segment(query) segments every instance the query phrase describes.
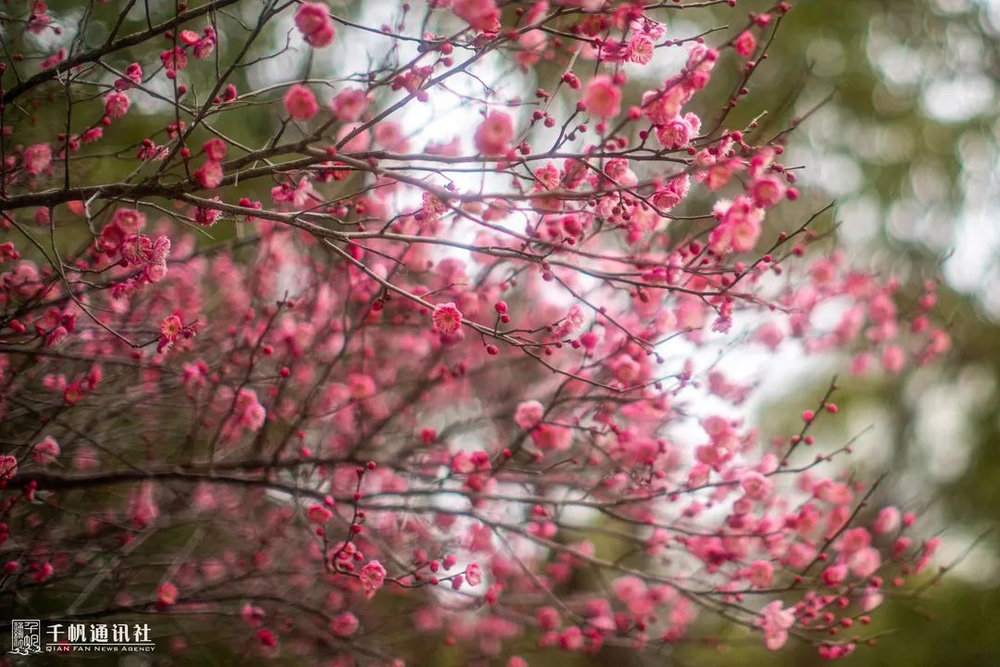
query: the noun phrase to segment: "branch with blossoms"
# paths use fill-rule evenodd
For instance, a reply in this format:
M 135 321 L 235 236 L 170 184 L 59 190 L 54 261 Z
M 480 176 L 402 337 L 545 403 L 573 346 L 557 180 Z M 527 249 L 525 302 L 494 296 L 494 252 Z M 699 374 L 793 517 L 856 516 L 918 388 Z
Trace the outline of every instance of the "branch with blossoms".
M 704 638 L 713 617 L 776 651 L 794 638 L 826 657 L 844 657 L 869 640 L 870 613 L 929 565 L 938 542 L 920 539 L 912 511 L 877 504 L 876 485 L 854 481 L 840 464 L 854 444 L 824 450 L 816 421 L 836 418 L 835 387 L 804 413 L 797 433 L 768 440 L 753 425 L 752 399 L 782 354 L 850 361 L 850 373 L 898 372 L 931 362 L 948 349 L 948 334 L 934 324 L 934 283 L 917 296 L 903 294 L 895 279 L 853 266 L 829 225 L 829 207 L 805 206 L 784 142 L 809 111 L 769 138 L 757 118 L 734 125 L 790 3 L 744 17 L 734 1 L 647 3 L 610 0 L 435 0 L 331 6 L 319 1 L 93 2 L 74 14 L 37 0 L 10 2 L 0 74 L 0 596 L 9 618 L 85 619 L 165 617 L 157 638 L 179 664 L 205 651 L 334 664 L 432 664 L 446 650 L 525 666 L 527 652 L 649 651 Z

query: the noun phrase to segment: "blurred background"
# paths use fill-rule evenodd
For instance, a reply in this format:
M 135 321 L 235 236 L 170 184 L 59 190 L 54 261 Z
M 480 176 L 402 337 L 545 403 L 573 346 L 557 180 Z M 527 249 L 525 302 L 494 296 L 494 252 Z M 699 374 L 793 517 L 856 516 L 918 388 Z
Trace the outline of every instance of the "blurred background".
M 862 479 L 885 473 L 881 502 L 894 502 L 919 513 L 926 532 L 942 536 L 941 565 L 950 569 L 936 586 L 926 577 L 927 588 L 914 598 L 887 602 L 875 622 L 885 633 L 874 647 L 861 648 L 843 665 L 1000 666 L 1000 450 L 1000 415 L 997 392 L 1000 375 L 1000 157 L 997 146 L 1000 135 L 1000 0 L 800 0 L 782 22 L 769 59 L 751 86 L 750 102 L 728 124 L 737 127 L 765 109 L 780 112 L 780 100 L 789 99 L 784 124 L 829 98 L 789 139 L 789 164 L 806 166 L 799 173 L 809 208 L 836 201 L 832 223 L 852 259 L 902 277 L 904 293 L 918 294 L 925 279 L 941 279 L 938 310 L 952 336 L 952 350 L 942 363 L 897 375 L 842 376 L 838 403 L 845 418 L 832 421 L 823 437 L 840 444 L 871 426 L 860 438 L 851 462 Z M 820 661 L 810 647 L 790 647 L 778 654 L 734 643 L 729 651 L 687 645 L 676 654 L 676 664 L 782 666 L 813 665 Z M 820 395 L 831 377 L 823 372 L 793 372 L 782 388 L 757 414 L 765 433 L 788 433 L 803 394 Z M 761 12 L 769 3 L 740 2 L 737 8 Z M 717 12 L 718 26 L 733 20 L 728 11 Z

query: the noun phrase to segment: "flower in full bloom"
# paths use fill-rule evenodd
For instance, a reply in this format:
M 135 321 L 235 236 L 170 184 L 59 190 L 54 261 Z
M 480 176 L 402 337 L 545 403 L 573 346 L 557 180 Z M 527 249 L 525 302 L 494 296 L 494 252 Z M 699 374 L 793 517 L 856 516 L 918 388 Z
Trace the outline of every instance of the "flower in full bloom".
M 766 499 L 772 491 L 773 487 L 773 481 L 756 471 L 752 471 L 745 474 L 741 481 L 742 486 L 747 498 L 754 500 L 759 500 Z
M 318 112 L 319 108 L 316 98 L 312 91 L 306 86 L 299 84 L 293 84 L 289 89 L 283 99 L 286 111 L 293 118 L 301 120 L 306 120 L 313 117 Z
M 198 169 L 194 173 L 195 178 L 204 189 L 213 189 L 219 186 L 223 182 L 224 174 L 221 163 L 213 160 L 208 160 Z
M 353 635 L 357 630 L 359 626 L 359 621 L 355 615 L 349 611 L 345 611 L 332 619 L 331 624 L 331 630 L 337 635 L 341 637 L 347 637 Z
M 175 584 L 168 581 L 160 585 L 157 591 L 157 600 L 158 604 L 164 607 L 171 606 L 175 604 L 177 600 L 179 592 Z
M 606 118 L 614 116 L 620 112 L 622 95 L 620 88 L 615 84 L 610 76 L 600 75 L 595 77 L 589 82 L 582 98 L 582 102 L 588 112 L 595 116 Z
M 32 457 L 37 464 L 45 466 L 53 463 L 60 454 L 60 447 L 55 439 L 50 436 L 46 436 L 43 440 L 36 444 L 32 451 Z
M 854 574 L 863 579 L 870 577 L 878 570 L 881 565 L 881 555 L 878 549 L 869 546 L 859 550 L 850 556 L 849 563 L 850 568 Z
M 441 333 L 449 334 L 455 332 L 460 328 L 462 320 L 462 314 L 453 302 L 449 302 L 435 306 L 432 317 L 435 328 Z
M 372 598 L 375 594 L 383 585 L 386 574 L 386 570 L 378 560 L 371 560 L 360 569 L 359 576 L 363 589 L 367 598 Z
M 892 506 L 884 508 L 879 512 L 874 525 L 874 529 L 876 533 L 883 534 L 893 533 L 897 531 L 901 524 L 901 515 L 897 507 Z
M 520 403 L 517 407 L 514 418 L 515 423 L 522 429 L 530 429 L 537 425 L 541 420 L 544 414 L 544 406 L 538 401 L 532 400 Z
M 565 337 L 574 335 L 583 329 L 586 324 L 587 320 L 584 310 L 577 304 L 573 304 L 569 309 L 561 324 L 554 331 L 555 337 Z
M 508 114 L 498 111 L 491 111 L 475 131 L 474 138 L 474 145 L 481 154 L 488 156 L 504 155 L 509 147 L 509 143 L 513 137 L 514 131 L 512 119 Z
M 6 481 L 11 479 L 17 474 L 18 466 L 16 458 L 10 455 L 0 455 L 0 481 Z
M 499 10 L 493 0 L 455 0 L 452 8 L 456 15 L 465 21 L 476 30 L 484 32 L 496 32 L 499 28 Z
M 303 35 L 307 43 L 315 48 L 322 48 L 330 44 L 335 36 L 335 30 L 328 7 L 324 4 L 319 2 L 303 2 L 297 11 L 294 20 L 296 26 Z
M 175 314 L 167 317 L 162 321 L 160 330 L 161 336 L 158 345 L 158 351 L 162 351 L 169 348 L 174 343 L 182 337 L 184 326 L 181 318 Z
M 795 624 L 795 616 L 792 610 L 782 608 L 781 600 L 775 600 L 766 605 L 761 612 L 761 616 L 756 623 L 762 628 L 765 634 L 765 644 L 769 650 L 777 650 L 784 645 L 788 637 L 788 629 Z
M 266 409 L 259 403 L 255 390 L 244 388 L 239 390 L 236 396 L 234 406 L 234 412 L 238 419 L 238 422 L 251 431 L 259 430 L 263 425 L 266 418 Z
M 22 157 L 23 164 L 26 171 L 29 175 L 36 176 L 47 170 L 51 164 L 52 158 L 52 150 L 48 143 L 40 143 L 28 147 L 24 151 Z
M 755 560 L 750 565 L 748 569 L 748 577 L 752 586 L 756 588 L 765 588 L 771 585 L 774 569 L 773 565 L 770 561 L 764 560 Z
M 328 508 L 321 504 L 313 504 L 307 510 L 307 516 L 310 522 L 322 525 L 324 524 L 332 518 L 333 514 Z
M 646 36 L 641 35 L 633 38 L 628 44 L 626 51 L 628 60 L 635 63 L 643 65 L 648 63 L 652 58 L 654 54 L 654 42 Z
M 480 584 L 482 580 L 482 571 L 480 566 L 476 562 L 468 563 L 465 574 L 465 579 L 470 586 L 476 586 Z
M 226 143 L 221 139 L 217 137 L 213 137 L 204 143 L 202 147 L 208 159 L 212 161 L 220 161 L 224 159 L 227 151 Z
M 331 102 L 331 106 L 338 119 L 344 122 L 353 122 L 360 119 L 370 100 L 370 95 L 363 90 L 355 88 L 351 88 L 342 91 L 335 96 Z
M 737 52 L 744 58 L 750 57 L 753 53 L 757 46 L 756 39 L 753 33 L 748 30 L 745 30 L 737 37 L 733 44 Z
M 115 91 L 108 94 L 105 98 L 105 115 L 111 118 L 119 118 L 125 115 L 128 111 L 130 107 L 130 100 L 128 96 L 121 92 Z
M 664 147 L 670 150 L 674 150 L 686 146 L 690 141 L 694 133 L 690 124 L 683 117 L 676 117 L 665 124 L 657 127 L 656 134 L 657 138 Z

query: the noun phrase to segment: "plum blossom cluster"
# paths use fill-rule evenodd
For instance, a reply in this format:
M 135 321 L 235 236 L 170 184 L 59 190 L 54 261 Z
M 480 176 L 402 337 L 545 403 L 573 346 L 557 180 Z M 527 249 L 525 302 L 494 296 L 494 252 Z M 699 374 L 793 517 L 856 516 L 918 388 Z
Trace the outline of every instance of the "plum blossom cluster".
M 802 641 L 824 658 L 844 657 L 878 639 L 867 627 L 884 600 L 906 595 L 908 581 L 926 579 L 939 541 L 922 538 L 909 507 L 881 504 L 877 486 L 850 478 L 838 464 L 851 448 L 823 441 L 817 423 L 838 418 L 835 386 L 803 407 L 795 432 L 766 434 L 753 425 L 746 407 L 758 384 L 729 370 L 726 352 L 822 354 L 845 361 L 850 376 L 905 372 L 947 353 L 949 335 L 935 323 L 936 284 L 911 285 L 858 267 L 810 224 L 819 218 L 785 161 L 785 137 L 727 121 L 746 93 L 713 103 L 711 80 L 749 82 L 788 2 L 743 20 L 734 13 L 732 34 L 686 35 L 671 27 L 671 7 L 613 0 L 439 0 L 385 5 L 392 18 L 380 26 L 326 2 L 279 3 L 263 13 L 245 0 L 155 5 L 141 21 L 126 12 L 101 47 L 90 51 L 55 29 L 69 19 L 40 2 L 20 3 L 17 28 L 36 35 L 0 68 L 0 238 L 0 539 L 5 553 L 0 592 L 16 606 L 50 598 L 56 587 L 83 591 L 71 612 L 102 619 L 163 614 L 177 630 L 168 647 L 178 661 L 197 661 L 205 617 L 220 625 L 221 652 L 333 664 L 420 664 L 422 636 L 446 651 L 516 667 L 547 663 L 547 652 L 596 653 L 607 647 L 653 654 L 702 634 L 711 619 L 725 619 L 772 651 Z M 344 44 L 372 46 L 369 70 L 333 53 Z M 453 109 L 464 121 L 416 127 L 429 110 Z M 536 90 L 512 89 L 510 73 L 528 70 Z M 669 73 L 654 65 L 668 49 L 684 64 Z M 117 7 L 97 2 L 94 16 Z

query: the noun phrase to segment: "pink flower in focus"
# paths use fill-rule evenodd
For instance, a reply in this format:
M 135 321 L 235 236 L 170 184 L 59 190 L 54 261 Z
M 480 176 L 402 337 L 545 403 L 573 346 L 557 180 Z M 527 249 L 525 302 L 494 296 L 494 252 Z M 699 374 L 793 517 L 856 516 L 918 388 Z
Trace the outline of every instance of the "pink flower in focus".
M 435 306 L 432 316 L 434 327 L 441 333 L 448 334 L 456 332 L 461 327 L 462 314 L 453 302 L 449 302 Z
M 575 335 L 583 329 L 587 322 L 587 318 L 583 309 L 577 304 L 573 304 L 568 310 L 566 315 L 562 322 L 553 332 L 554 337 L 566 337 Z
M 769 208 L 780 202 L 787 192 L 787 186 L 780 180 L 772 176 L 765 176 L 755 180 L 751 187 L 751 192 L 756 205 L 763 208 Z
M 126 114 L 130 107 L 130 100 L 128 96 L 121 92 L 111 92 L 105 98 L 105 114 L 111 118 L 120 118 Z
M 169 347 L 181 337 L 183 333 L 183 323 L 180 317 L 176 315 L 172 315 L 167 317 L 162 321 L 160 330 L 161 336 L 159 350 Z
M 641 65 L 647 64 L 652 58 L 654 54 L 654 44 L 652 40 L 645 36 L 641 35 L 629 40 L 626 51 L 628 60 Z
M 465 579 L 470 586 L 478 586 L 482 580 L 482 572 L 480 567 L 477 562 L 472 562 L 467 566 L 465 574 Z
M 608 118 L 620 114 L 622 94 L 620 88 L 615 84 L 610 76 L 600 75 L 592 78 L 583 94 L 582 102 L 587 111 L 593 115 L 603 118 Z
M 362 567 L 359 573 L 359 577 L 364 591 L 367 598 L 372 598 L 375 594 L 383 585 L 386 574 L 386 570 L 378 560 L 372 560 Z
M 192 51 L 193 55 L 199 59 L 207 58 L 213 51 L 217 41 L 217 36 L 214 28 L 208 25 L 204 30 L 204 37 L 198 40 L 194 45 Z
M 318 112 L 319 108 L 316 98 L 312 91 L 306 86 L 299 84 L 293 84 L 289 89 L 283 99 L 286 111 L 293 118 L 301 120 L 306 120 L 313 117 Z
M 178 46 L 174 48 L 166 50 L 160 53 L 160 58 L 166 70 L 169 77 L 176 76 L 176 72 L 185 68 L 187 64 L 187 57 L 182 47 Z
M 691 126 L 682 117 L 678 117 L 656 128 L 656 134 L 657 138 L 663 146 L 669 150 L 674 150 L 686 146 L 691 140 L 693 133 Z
M 733 44 L 735 49 L 742 57 L 747 58 L 751 56 L 756 48 L 757 44 L 755 36 L 749 30 L 745 30 L 737 37 Z
M 688 195 L 690 188 L 690 180 L 687 174 L 682 174 L 673 178 L 663 187 L 657 190 L 652 197 L 652 201 L 655 206 L 661 210 L 666 211 L 674 207 Z

